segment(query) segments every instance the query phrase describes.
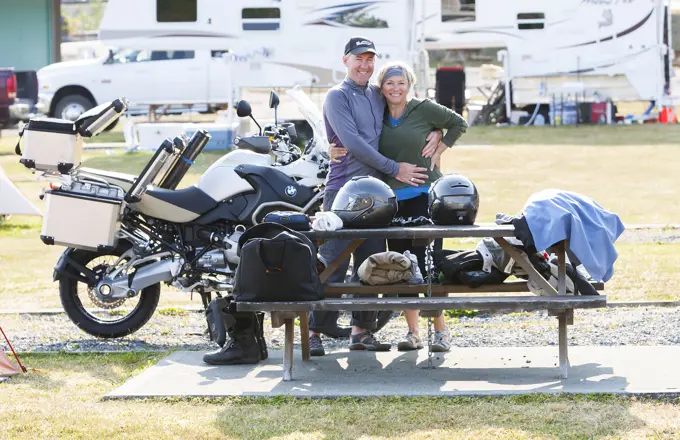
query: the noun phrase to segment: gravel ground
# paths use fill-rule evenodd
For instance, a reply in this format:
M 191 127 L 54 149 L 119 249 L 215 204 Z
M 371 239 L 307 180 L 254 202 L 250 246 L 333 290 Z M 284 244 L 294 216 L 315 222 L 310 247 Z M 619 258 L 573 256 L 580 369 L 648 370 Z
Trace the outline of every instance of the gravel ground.
M 180 316 L 165 316 L 157 313 L 145 326 L 133 335 L 118 340 L 107 340 L 94 338 L 81 331 L 64 315 L 0 315 L 0 323 L 16 350 L 24 352 L 131 351 L 179 349 L 186 350 L 211 350 L 217 347 L 204 336 L 205 324 L 202 314 L 190 312 Z M 613 308 L 601 310 L 575 310 L 575 324 L 569 328 L 570 345 L 680 345 L 680 308 L 660 307 L 638 307 L 634 308 Z M 474 347 L 479 346 L 534 346 L 557 345 L 557 320 L 543 311 L 531 313 L 497 314 L 480 314 L 474 317 L 453 318 L 450 322 L 454 346 Z M 392 342 L 395 350 L 397 343 L 406 331 L 405 319 L 396 316 L 377 336 L 382 340 Z M 283 328 L 271 329 L 268 319 L 264 324 L 269 348 L 283 348 Z M 347 340 L 324 339 L 325 348 L 347 348 Z M 427 335 L 426 321 L 421 319 L 421 335 Z M 0 346 L 7 348 L 4 341 L 0 341 Z M 346 322 L 348 316 L 343 316 L 341 321 Z M 300 341 L 296 330 L 296 343 Z
M 205 322 L 202 313 L 188 312 L 178 316 L 168 316 L 158 313 L 138 332 L 125 338 L 113 340 L 97 339 L 81 331 L 63 314 L 4 314 L 0 314 L 0 323 L 16 350 L 24 352 L 165 350 L 170 349 L 199 350 L 211 350 L 217 347 L 204 336 Z M 569 327 L 570 345 L 680 345 L 680 308 L 668 307 L 623 307 L 600 310 L 576 310 L 574 326 Z M 557 344 L 557 320 L 543 311 L 531 313 L 497 314 L 480 314 L 474 317 L 463 317 L 450 320 L 454 346 L 541 346 Z M 680 242 L 680 228 L 642 228 L 625 230 L 618 242 L 640 243 L 651 242 L 671 243 Z M 405 319 L 396 316 L 377 336 L 382 340 L 393 342 L 393 350 L 406 331 Z M 283 328 L 272 329 L 267 321 L 265 325 L 269 348 L 283 348 Z M 324 339 L 325 348 L 347 348 L 347 340 Z M 427 335 L 426 320 L 421 320 L 421 335 Z M 346 324 L 350 318 L 345 314 L 341 319 Z M 4 340 L 0 340 L 0 347 L 7 348 Z M 296 343 L 300 341 L 296 331 Z
M 634 243 L 657 242 L 664 243 L 671 243 L 680 242 L 680 229 L 676 228 L 667 228 L 665 229 L 653 228 L 647 229 L 628 229 L 624 231 L 617 241 L 617 242 Z

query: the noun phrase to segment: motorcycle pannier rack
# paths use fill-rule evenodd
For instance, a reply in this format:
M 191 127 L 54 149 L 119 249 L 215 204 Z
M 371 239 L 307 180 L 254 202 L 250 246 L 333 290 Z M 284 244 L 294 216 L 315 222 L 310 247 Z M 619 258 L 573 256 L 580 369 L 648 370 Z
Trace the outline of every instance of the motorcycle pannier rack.
M 78 184 L 79 186 L 71 191 L 59 189 L 45 191 L 45 211 L 40 238 L 44 243 L 49 245 L 53 244 L 94 251 L 108 251 L 113 249 L 117 243 L 116 233 L 119 228 L 123 191 L 112 187 L 100 187 L 96 185 Z
M 65 174 L 80 165 L 83 145 L 83 137 L 91 137 L 99 133 L 124 113 L 127 108 L 127 102 L 117 99 L 112 102 L 98 106 L 82 114 L 75 122 L 63 119 L 47 118 L 41 118 L 31 119 L 20 134 L 20 140 L 16 147 L 15 152 L 23 157 L 19 161 L 28 168 L 43 171 L 55 171 Z

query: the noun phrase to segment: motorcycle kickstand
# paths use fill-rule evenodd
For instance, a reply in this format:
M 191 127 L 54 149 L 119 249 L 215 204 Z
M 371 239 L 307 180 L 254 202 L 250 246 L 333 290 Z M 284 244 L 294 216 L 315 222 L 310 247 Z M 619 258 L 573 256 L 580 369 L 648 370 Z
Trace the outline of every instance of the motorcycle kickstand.
M 211 292 L 205 292 L 202 288 L 197 292 L 200 294 L 202 302 L 204 308 L 204 312 L 207 311 L 207 310 L 212 299 L 212 295 Z

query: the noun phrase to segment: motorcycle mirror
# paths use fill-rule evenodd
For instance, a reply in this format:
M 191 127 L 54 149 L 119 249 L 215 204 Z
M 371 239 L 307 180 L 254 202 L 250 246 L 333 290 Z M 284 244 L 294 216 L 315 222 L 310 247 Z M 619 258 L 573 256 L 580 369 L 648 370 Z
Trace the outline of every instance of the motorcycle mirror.
M 273 90 L 271 91 L 270 92 L 269 103 L 269 107 L 274 109 L 274 113 L 275 125 L 278 125 L 277 110 L 280 101 L 278 96 Z
M 273 109 L 274 109 L 279 105 L 280 101 L 278 96 L 274 91 L 270 91 L 269 103 L 269 107 Z
M 236 112 L 238 117 L 248 117 L 252 115 L 252 110 L 250 104 L 245 100 L 241 100 L 237 102 L 236 108 Z

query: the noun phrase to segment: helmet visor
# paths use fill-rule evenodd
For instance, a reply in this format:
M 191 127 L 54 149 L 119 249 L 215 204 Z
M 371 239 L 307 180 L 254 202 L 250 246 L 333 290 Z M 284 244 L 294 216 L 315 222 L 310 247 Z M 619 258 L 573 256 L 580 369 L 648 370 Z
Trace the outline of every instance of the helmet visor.
M 345 193 L 343 194 L 339 194 L 334 201 L 332 206 L 332 210 L 357 212 L 358 211 L 363 211 L 373 206 L 373 199 L 370 195 L 364 194 L 351 194 Z

